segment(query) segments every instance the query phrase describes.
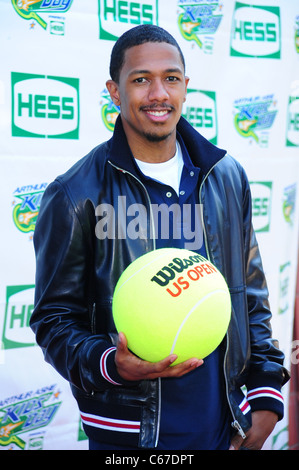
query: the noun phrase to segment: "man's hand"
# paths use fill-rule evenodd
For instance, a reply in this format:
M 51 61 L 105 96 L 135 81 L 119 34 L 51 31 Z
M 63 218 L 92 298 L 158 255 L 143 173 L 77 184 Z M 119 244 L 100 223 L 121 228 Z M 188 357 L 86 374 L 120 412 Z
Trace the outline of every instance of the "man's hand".
M 117 349 L 115 357 L 115 361 L 118 372 L 123 379 L 130 381 L 136 381 L 148 379 L 154 379 L 160 377 L 180 377 L 203 364 L 203 360 L 196 359 L 194 358 L 177 365 L 171 366 L 172 363 L 177 359 L 177 355 L 171 355 L 159 362 L 153 363 L 142 360 L 130 352 L 127 347 L 127 341 L 124 334 L 120 332 L 118 340 Z
M 242 447 L 251 450 L 260 450 L 269 436 L 273 430 L 278 420 L 278 416 L 273 412 L 265 410 L 260 410 L 252 413 L 252 426 L 246 434 L 246 439 L 243 439 L 241 436 L 237 435 L 232 439 L 231 446 L 229 450 L 238 450 Z

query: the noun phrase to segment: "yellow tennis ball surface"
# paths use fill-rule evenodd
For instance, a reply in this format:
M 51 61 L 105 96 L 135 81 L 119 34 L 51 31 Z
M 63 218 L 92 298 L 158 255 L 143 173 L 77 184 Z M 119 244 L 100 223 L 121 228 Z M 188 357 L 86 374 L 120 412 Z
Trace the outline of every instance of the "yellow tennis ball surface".
M 148 253 L 138 258 L 129 265 L 119 278 L 114 292 L 112 308 L 115 325 L 118 332 L 123 332 L 128 340 L 128 348 L 139 357 L 150 362 L 157 362 L 175 353 L 178 357 L 174 364 L 179 363 L 191 358 L 203 359 L 213 352 L 223 340 L 229 324 L 231 313 L 231 303 L 230 294 L 225 279 L 216 267 L 209 261 L 200 255 L 188 250 L 172 248 L 163 248 Z

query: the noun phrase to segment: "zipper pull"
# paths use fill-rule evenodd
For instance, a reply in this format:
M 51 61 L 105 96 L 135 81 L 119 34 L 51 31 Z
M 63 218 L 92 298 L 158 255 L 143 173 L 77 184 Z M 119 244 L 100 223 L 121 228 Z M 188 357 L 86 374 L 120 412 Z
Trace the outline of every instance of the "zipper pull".
M 232 427 L 237 430 L 237 431 L 242 438 L 245 439 L 246 439 L 246 435 L 243 430 L 238 421 L 236 420 L 232 423 Z

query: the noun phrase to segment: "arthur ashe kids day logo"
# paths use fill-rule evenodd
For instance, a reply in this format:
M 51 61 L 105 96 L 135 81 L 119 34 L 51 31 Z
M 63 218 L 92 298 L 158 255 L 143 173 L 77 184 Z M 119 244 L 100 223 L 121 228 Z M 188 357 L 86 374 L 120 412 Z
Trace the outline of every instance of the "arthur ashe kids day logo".
M 42 450 L 47 426 L 49 426 L 57 413 L 62 403 L 60 399 L 60 392 L 56 384 L 55 385 L 47 386 L 37 390 L 25 392 L 25 391 L 17 396 L 8 397 L 0 401 L 0 447 L 10 450 Z
M 47 183 L 41 183 L 43 184 L 30 185 L 19 187 L 15 190 L 13 194 L 14 198 L 13 204 L 13 219 L 14 223 L 18 230 L 25 234 L 34 232 L 35 227 L 37 218 L 39 212 L 40 204 L 44 191 L 47 187 Z
M 178 24 L 181 35 L 186 40 L 195 44 L 206 53 L 212 53 L 214 42 L 214 36 L 219 26 L 223 16 L 222 10 L 224 6 L 220 0 L 178 0 L 178 6 L 180 9 L 178 20 Z
M 26 20 L 31 20 L 31 23 L 35 21 L 39 24 L 42 28 L 47 29 L 48 24 L 45 18 L 39 15 L 51 14 L 63 13 L 67 12 L 71 6 L 73 0 L 11 0 L 13 7 L 20 17 Z M 64 35 L 64 19 L 60 18 L 56 16 L 56 17 L 50 20 L 50 33 L 53 34 Z
M 19 73 L 12 72 L 11 76 L 12 86 L 12 136 L 21 137 L 79 139 L 79 79 Z
M 120 112 L 120 107 L 116 106 L 113 102 L 107 89 L 106 88 L 102 91 L 101 96 L 100 104 L 101 108 L 101 116 L 104 124 L 107 129 L 112 132 L 114 131 L 116 121 L 118 116 Z
M 299 96 L 290 96 L 289 98 L 287 118 L 287 129 L 286 146 L 299 146 Z
M 158 0 L 140 0 L 136 1 L 110 0 L 98 0 L 100 31 L 100 39 L 115 41 L 127 30 L 135 26 L 143 24 L 158 24 Z
M 273 125 L 276 116 L 278 111 L 277 108 L 277 103 L 272 93 L 271 95 L 259 96 L 252 98 L 245 98 L 239 99 L 234 102 L 234 122 L 235 128 L 240 135 L 245 138 L 249 138 L 257 143 L 262 147 L 268 147 L 269 131 Z
M 232 23 L 231 38 L 231 46 L 230 53 L 232 56 L 245 57 L 269 58 L 280 59 L 281 49 L 280 8 L 275 6 L 268 6 L 252 5 L 236 2 Z
M 299 15 L 297 15 L 295 21 L 295 32 L 294 36 L 295 44 L 295 49 L 298 54 L 299 52 Z
M 295 213 L 296 213 L 295 209 L 296 201 L 297 189 L 297 185 L 298 184 L 294 183 L 285 188 L 284 187 L 283 201 L 282 212 L 283 210 L 283 215 L 285 222 L 289 224 L 291 226 L 293 226 L 294 222 Z

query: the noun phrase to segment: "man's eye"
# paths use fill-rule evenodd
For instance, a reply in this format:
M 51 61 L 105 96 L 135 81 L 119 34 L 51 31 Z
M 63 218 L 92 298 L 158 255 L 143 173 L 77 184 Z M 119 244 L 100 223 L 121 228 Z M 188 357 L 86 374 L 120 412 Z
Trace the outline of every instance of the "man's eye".
M 134 80 L 136 81 L 134 82 L 139 83 L 143 83 L 147 80 L 143 77 L 140 77 Z
M 179 79 L 179 78 L 174 76 L 171 76 L 167 77 L 167 80 L 173 82 L 180 80 Z

